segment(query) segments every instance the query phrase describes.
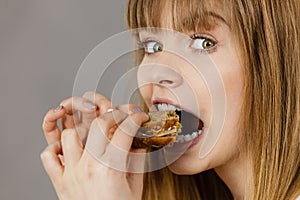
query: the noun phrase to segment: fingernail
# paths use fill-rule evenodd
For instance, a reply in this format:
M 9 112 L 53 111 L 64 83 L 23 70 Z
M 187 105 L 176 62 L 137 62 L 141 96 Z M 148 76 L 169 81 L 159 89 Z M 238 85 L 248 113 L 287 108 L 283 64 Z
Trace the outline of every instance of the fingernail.
M 111 108 L 107 110 L 107 112 L 111 112 L 115 110 L 112 108 Z
M 136 107 L 135 107 L 130 110 L 135 113 L 144 112 L 140 109 L 142 108 Z
M 58 112 L 62 110 L 63 106 L 61 105 L 60 105 L 54 109 L 54 112 Z
M 86 107 L 86 108 L 91 110 L 95 110 L 97 106 L 91 102 L 87 101 L 83 102 L 84 107 Z

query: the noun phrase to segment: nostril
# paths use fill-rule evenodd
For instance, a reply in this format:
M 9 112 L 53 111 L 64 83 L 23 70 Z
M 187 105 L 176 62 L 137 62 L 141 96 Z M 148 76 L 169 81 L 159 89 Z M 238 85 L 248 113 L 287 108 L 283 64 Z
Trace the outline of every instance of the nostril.
M 159 81 L 159 84 L 166 84 L 170 85 L 174 83 L 173 81 L 169 80 L 163 80 Z
M 150 64 L 141 65 L 138 70 L 138 83 L 141 84 L 150 84 L 150 83 L 154 85 L 164 87 L 175 88 L 177 87 L 183 83 L 183 78 L 180 73 L 176 71 L 172 67 L 165 65 L 157 63 L 148 63 Z

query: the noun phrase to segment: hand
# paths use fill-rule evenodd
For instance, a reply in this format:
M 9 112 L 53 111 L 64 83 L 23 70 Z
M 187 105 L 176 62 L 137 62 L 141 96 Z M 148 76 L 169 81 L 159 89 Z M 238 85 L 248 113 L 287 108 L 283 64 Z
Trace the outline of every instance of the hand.
M 100 114 L 106 113 L 108 109 L 113 108 L 112 102 L 102 95 L 91 91 L 84 93 L 83 97 L 72 97 L 61 102 L 60 106 L 56 109 L 49 110 L 45 116 L 43 123 L 43 129 L 48 145 L 56 141 L 60 140 L 61 132 L 58 126 L 58 120 L 61 119 L 62 125 L 62 130 L 72 128 L 76 128 L 79 133 L 81 140 L 85 143 L 89 127 L 92 121 Z M 78 115 L 80 111 L 80 116 Z
M 142 172 L 145 158 L 143 154 L 144 150 L 132 150 L 131 145 L 133 137 L 141 124 L 148 119 L 148 115 L 142 112 L 132 112 L 128 114 L 119 110 L 115 110 L 101 115 L 93 121 L 89 131 L 86 145 L 84 149 L 77 130 L 75 129 L 65 129 L 62 133 L 61 141 L 59 140 L 54 141 L 45 149 L 41 155 L 42 161 L 47 172 L 51 179 L 57 193 L 60 199 L 123 199 L 141 199 L 143 186 L 143 174 L 128 173 L 127 171 L 133 171 L 137 166 L 141 166 L 137 170 Z M 65 164 L 63 166 L 58 157 L 59 153 L 64 155 Z M 111 132 L 113 132 L 111 139 L 108 138 Z M 143 153 L 137 157 L 138 153 Z

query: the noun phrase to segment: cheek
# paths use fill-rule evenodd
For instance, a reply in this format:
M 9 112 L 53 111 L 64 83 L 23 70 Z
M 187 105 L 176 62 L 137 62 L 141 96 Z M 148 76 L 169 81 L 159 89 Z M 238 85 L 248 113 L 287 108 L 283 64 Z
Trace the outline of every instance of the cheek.
M 226 118 L 225 125 L 229 123 L 235 126 L 239 117 L 239 115 L 243 98 L 244 78 L 243 68 L 240 63 L 238 55 L 237 50 L 233 44 L 229 46 L 225 46 L 227 47 L 221 51 L 214 59 L 215 62 L 220 72 L 223 81 L 226 98 Z
M 153 89 L 152 85 L 146 82 L 145 82 L 144 78 L 145 79 L 143 71 L 139 68 L 137 73 L 137 77 L 138 89 L 141 96 L 141 97 L 148 107 L 151 103 L 151 98 Z
M 233 118 L 238 118 L 238 117 L 241 107 L 243 95 L 243 89 L 244 83 L 242 70 L 239 68 L 235 68 L 225 73 L 223 77 L 224 84 L 227 103 L 226 101 L 227 108 L 226 110 L 227 116 L 233 120 Z
M 241 107 L 243 102 L 243 93 L 244 81 L 242 67 L 235 65 L 230 65 L 234 67 L 229 67 L 221 69 L 224 86 L 226 97 L 226 113 L 224 125 L 221 136 L 219 139 L 218 145 L 216 145 L 216 150 L 222 155 L 224 163 L 238 152 L 239 145 L 238 143 L 240 136 L 239 128 Z M 221 148 L 225 146 L 231 148 L 226 148 L 225 152 L 223 148 Z
M 148 107 L 149 108 L 151 104 L 152 100 L 151 101 L 152 96 L 153 88 L 151 84 L 147 84 L 139 86 L 139 91 L 143 100 L 146 104 Z

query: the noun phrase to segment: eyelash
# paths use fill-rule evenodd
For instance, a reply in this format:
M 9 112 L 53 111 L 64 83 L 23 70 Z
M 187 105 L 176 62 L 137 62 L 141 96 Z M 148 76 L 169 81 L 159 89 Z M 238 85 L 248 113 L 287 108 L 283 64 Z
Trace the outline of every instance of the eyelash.
M 189 46 L 192 50 L 195 53 L 204 55 L 202 54 L 209 54 L 213 53 L 217 50 L 216 47 L 217 49 L 217 44 L 218 42 L 210 37 L 195 33 L 196 34 L 194 34 L 190 36 L 191 40 L 191 44 Z M 211 40 L 209 41 L 213 42 L 214 46 L 208 49 L 197 49 L 192 47 L 192 43 L 196 41 L 194 40 L 198 40 L 196 39 Z
M 203 55 L 214 53 L 217 49 L 217 41 L 213 39 L 210 37 L 206 36 L 196 33 L 190 36 L 191 41 L 189 46 L 191 49 L 193 53 L 195 53 Z M 192 47 L 193 42 L 194 42 L 198 39 L 209 40 L 214 43 L 213 44 L 214 46 L 208 49 L 197 49 Z M 163 44 L 158 41 L 153 39 L 148 38 L 143 41 L 138 40 L 137 44 L 138 44 L 139 49 L 143 49 L 146 56 L 147 55 L 151 55 L 156 53 L 157 52 L 150 53 L 145 50 L 146 46 L 151 42 L 157 43 L 159 44 Z
M 148 44 L 152 42 L 160 44 L 162 44 L 162 43 L 156 40 L 148 38 L 149 39 L 146 39 L 143 41 L 138 40 L 137 42 L 138 48 L 143 50 L 145 55 L 151 55 L 156 53 L 157 52 L 151 53 L 147 52 L 145 49 L 147 45 Z

